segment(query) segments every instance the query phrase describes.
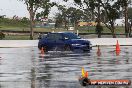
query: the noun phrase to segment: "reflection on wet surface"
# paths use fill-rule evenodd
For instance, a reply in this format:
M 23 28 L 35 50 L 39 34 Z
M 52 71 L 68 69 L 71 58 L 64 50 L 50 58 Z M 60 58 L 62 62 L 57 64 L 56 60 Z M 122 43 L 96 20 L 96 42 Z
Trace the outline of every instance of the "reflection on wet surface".
M 84 88 L 79 84 L 78 79 L 81 74 L 81 67 L 84 67 L 89 73 L 89 78 L 92 79 L 128 79 L 132 80 L 132 50 L 131 52 L 132 47 L 128 47 L 123 46 L 122 48 L 121 46 L 121 51 L 118 56 L 115 51 L 114 52 L 115 47 L 100 47 L 100 49 L 101 55 L 97 55 L 97 52 L 98 48 L 94 46 L 92 51 L 88 53 L 76 52 L 70 52 L 66 51 L 66 52 L 55 51 L 51 51 L 47 53 L 41 54 L 37 47 L 21 48 L 0 48 L 0 88 Z M 132 87 L 121 87 L 117 86 L 119 87 L 94 86 L 90 86 L 86 88 L 132 88 Z

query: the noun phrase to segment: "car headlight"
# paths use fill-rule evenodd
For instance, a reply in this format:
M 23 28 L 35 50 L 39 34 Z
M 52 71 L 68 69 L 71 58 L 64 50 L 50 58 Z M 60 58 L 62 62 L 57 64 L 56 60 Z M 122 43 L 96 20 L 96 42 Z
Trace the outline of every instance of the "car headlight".
M 89 47 L 92 47 L 91 41 L 89 45 L 91 46 Z
M 92 47 L 92 44 L 90 44 L 90 47 Z

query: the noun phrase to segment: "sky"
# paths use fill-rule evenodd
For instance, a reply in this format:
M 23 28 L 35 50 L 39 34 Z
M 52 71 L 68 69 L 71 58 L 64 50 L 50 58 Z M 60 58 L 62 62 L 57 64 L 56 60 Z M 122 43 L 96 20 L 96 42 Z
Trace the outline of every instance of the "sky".
M 25 3 L 17 0 L 1 0 L 0 5 L 0 15 L 6 15 L 6 17 L 13 17 L 15 15 L 21 17 L 28 17 L 29 19 L 29 15 L 25 4 L 23 4 Z M 72 2 L 74 1 L 70 0 L 69 1 L 67 4 L 61 1 L 64 1 L 62 0 L 52 0 L 50 1 L 55 1 L 59 4 L 68 5 L 66 6 L 71 6 L 72 4 L 70 3 L 74 3 Z M 52 8 L 50 15 L 51 17 L 55 15 L 56 12 L 57 14 L 57 8 Z
M 16 0 L 1 0 L 0 7 L 0 15 L 6 15 L 8 17 L 14 17 L 12 16 L 16 15 L 20 17 L 29 17 L 28 12 L 26 8 L 26 6 L 23 2 Z

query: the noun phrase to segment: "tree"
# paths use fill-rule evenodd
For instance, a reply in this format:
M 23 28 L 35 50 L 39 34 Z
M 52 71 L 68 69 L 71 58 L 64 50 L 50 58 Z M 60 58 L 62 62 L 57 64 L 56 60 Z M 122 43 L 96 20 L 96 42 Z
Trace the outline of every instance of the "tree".
M 74 26 L 75 30 L 77 28 L 77 24 L 79 20 L 84 18 L 84 15 L 82 10 L 74 8 L 75 7 L 71 7 L 67 9 L 65 6 L 59 5 L 58 8 L 60 12 L 57 14 L 56 21 L 56 26 L 57 28 L 57 23 L 60 24 L 64 23 L 65 24 L 65 28 L 68 28 L 70 23 Z
M 85 22 L 89 22 L 95 20 L 95 18 L 91 11 L 87 8 L 86 8 L 84 9 L 83 10 L 83 15 L 84 15 L 83 19 Z
M 95 30 L 98 35 L 98 38 L 101 38 L 101 32 L 103 31 L 103 27 L 99 24 L 97 24 Z
M 104 17 L 105 15 L 105 19 L 108 19 L 105 21 L 104 19 L 104 22 L 103 22 L 106 26 L 106 27 L 110 29 L 114 39 L 116 37 L 115 32 L 115 25 L 114 24 L 116 19 L 119 18 L 119 7 L 117 3 L 118 2 L 116 2 L 112 4 L 110 4 L 111 0 L 107 0 L 107 2 L 103 2 L 105 3 L 101 2 L 103 9 L 103 10 L 105 14 Z
M 74 29 L 78 29 L 77 28 L 78 21 L 84 18 L 84 15 L 82 10 L 74 8 L 75 7 L 71 7 L 67 9 L 67 15 L 70 20 L 71 24 L 72 23 L 74 27 Z
M 132 19 L 132 8 L 129 7 L 128 10 L 128 19 Z
M 29 19 L 25 17 L 23 17 L 20 21 L 23 27 L 24 26 L 29 27 L 29 23 L 30 23 Z
M 128 13 L 129 25 L 129 37 L 132 37 L 131 32 L 132 34 L 132 8 L 128 8 Z
M 69 20 L 68 22 L 69 19 L 67 15 L 67 8 L 63 5 L 58 5 L 58 7 L 57 5 L 58 9 L 60 12 L 58 16 L 60 15 L 62 17 L 57 17 L 60 18 L 56 20 L 60 20 L 59 19 L 63 22 L 61 23 L 64 23 L 65 27 L 65 29 L 69 30 L 68 29 L 67 23 L 68 25 L 69 23 L 68 24 Z
M 97 25 L 96 29 L 97 28 L 101 28 L 101 29 L 98 29 L 98 31 L 100 30 L 101 31 L 102 30 L 101 24 L 102 21 L 106 26 L 106 27 L 110 29 L 113 36 L 114 37 L 116 37 L 114 31 L 115 30 L 114 23 L 115 19 L 118 18 L 118 12 L 119 8 L 116 4 L 116 2 L 113 3 L 115 4 L 111 4 L 111 2 L 114 0 L 84 0 L 83 2 L 80 0 L 74 0 L 75 2 L 80 4 L 83 3 L 81 4 L 86 4 L 87 8 L 91 11 L 92 14 L 93 12 L 94 17 L 98 18 L 96 19 Z M 101 20 L 101 13 L 103 13 L 104 11 L 104 15 L 105 19 L 108 19 L 104 21 L 105 20 Z M 97 32 L 100 33 L 101 33 L 101 32 Z
M 33 28 L 35 24 L 35 19 L 36 13 L 38 9 L 42 9 L 43 10 L 41 14 L 43 13 L 43 16 L 48 15 L 49 11 L 50 8 L 56 4 L 54 3 L 50 3 L 50 0 L 18 0 L 20 1 L 24 1 L 25 5 L 26 4 L 28 12 L 29 12 L 30 20 L 30 38 L 32 41 L 33 37 L 33 32 L 34 34 Z
M 101 26 L 101 4 L 99 0 L 85 0 L 83 2 L 81 2 L 81 0 L 74 0 L 77 4 L 80 4 L 82 3 L 86 5 L 86 9 L 84 10 L 85 11 L 89 12 L 89 14 L 88 14 L 89 16 L 86 17 L 90 17 L 90 21 L 96 21 L 97 23 L 95 30 L 98 35 L 98 38 L 100 38 L 101 37 L 101 34 L 103 30 L 103 27 Z M 83 12 L 86 13 L 86 12 Z M 95 20 L 96 17 L 96 20 Z M 87 10 L 86 9 L 87 9 Z
M 0 39 L 1 41 L 4 37 L 5 39 L 5 34 L 0 31 Z
M 56 18 L 55 24 L 55 28 L 58 28 L 62 26 L 60 25 L 62 25 L 64 20 L 62 14 L 58 13 L 59 14 L 56 14 L 55 20 Z
M 124 13 L 125 21 L 125 31 L 126 37 L 128 37 L 129 31 L 128 17 L 128 6 L 132 1 L 132 0 L 119 0 L 117 1 L 122 8 L 122 9 Z
M 101 34 L 103 30 L 103 27 L 101 25 L 101 7 L 100 3 L 97 3 L 96 1 L 95 6 L 97 9 L 97 18 L 96 23 L 97 21 L 96 30 L 97 35 L 98 33 L 98 38 L 101 38 Z

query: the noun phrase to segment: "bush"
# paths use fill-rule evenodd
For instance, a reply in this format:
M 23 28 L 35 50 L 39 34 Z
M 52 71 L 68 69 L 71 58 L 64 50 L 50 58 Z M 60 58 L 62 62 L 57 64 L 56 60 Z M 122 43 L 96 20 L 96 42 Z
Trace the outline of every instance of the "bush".
M 5 38 L 5 34 L 1 32 L 0 33 L 0 39 L 3 40 L 1 39 Z

